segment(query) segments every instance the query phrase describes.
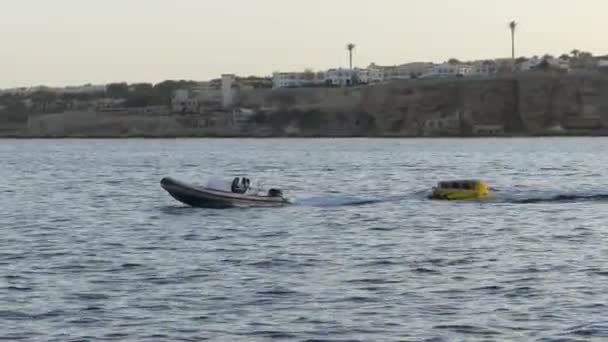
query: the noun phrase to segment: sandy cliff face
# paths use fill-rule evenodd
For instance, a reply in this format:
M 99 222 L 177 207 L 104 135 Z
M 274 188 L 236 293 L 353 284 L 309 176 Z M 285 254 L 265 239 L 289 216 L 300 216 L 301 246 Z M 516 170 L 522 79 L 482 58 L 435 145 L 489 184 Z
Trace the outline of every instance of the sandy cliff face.
M 565 75 L 542 73 L 495 79 L 419 80 L 395 82 L 366 87 L 323 89 L 294 89 L 277 91 L 258 96 L 256 106 L 271 109 L 261 124 L 272 126 L 274 134 L 324 135 L 416 136 L 476 135 L 484 131 L 479 129 L 490 127 L 495 134 L 520 135 L 574 132 L 584 134 L 596 134 L 608 124 L 608 77 L 597 75 Z M 245 100 L 254 96 L 248 96 L 241 102 L 243 106 L 254 105 Z
M 560 126 L 565 129 L 580 130 L 594 130 L 604 128 L 608 122 L 608 78 L 598 75 L 585 75 L 562 77 L 558 76 L 534 75 L 519 82 L 519 93 L 520 115 L 528 132 L 532 134 L 542 132 L 548 127 Z
M 281 128 L 286 128 L 285 133 L 289 134 L 293 132 L 303 135 L 330 135 L 335 136 L 350 135 L 391 136 L 460 135 L 471 133 L 475 124 L 489 124 L 504 125 L 507 131 L 519 131 L 523 130 L 521 121 L 517 115 L 517 89 L 515 80 L 477 80 L 463 79 L 448 81 L 403 81 L 364 87 L 302 90 L 298 89 L 282 90 L 266 94 L 263 104 L 248 102 L 253 96 L 246 96 L 240 105 L 267 108 L 261 124 L 271 126 L 276 134 L 281 134 Z
M 237 105 L 253 109 L 258 113 L 245 121 L 235 120 L 234 114 L 227 112 L 211 113 L 204 115 L 119 115 L 106 113 L 76 112 L 31 117 L 18 135 L 45 137 L 52 136 L 106 137 L 143 136 L 157 137 L 190 136 L 424 136 L 475 135 L 490 129 L 491 134 L 519 135 L 573 132 L 581 134 L 600 134 L 604 127 L 608 127 L 608 77 L 597 74 L 589 75 L 528 74 L 524 76 L 495 79 L 417 80 L 394 82 L 365 87 L 292 89 L 253 91 L 237 94 Z
M 156 116 L 134 115 L 117 115 L 105 113 L 85 112 L 71 112 L 31 117 L 28 121 L 27 126 L 20 135 L 38 137 L 179 137 L 202 136 L 234 136 L 240 134 L 240 128 L 228 122 L 230 120 L 220 120 L 214 116 L 203 117 L 191 115 L 162 115 Z

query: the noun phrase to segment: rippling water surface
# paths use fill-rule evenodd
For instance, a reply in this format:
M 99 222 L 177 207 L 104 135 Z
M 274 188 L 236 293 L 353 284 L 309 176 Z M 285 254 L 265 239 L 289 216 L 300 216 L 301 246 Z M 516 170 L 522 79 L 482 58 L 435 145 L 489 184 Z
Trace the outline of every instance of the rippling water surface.
M 545 139 L 410 140 L 388 139 L 235 140 L 0 140 L 0 339 L 30 341 L 256 341 L 275 340 L 298 341 L 504 341 L 508 340 L 567 341 L 608 340 L 608 139 Z M 214 176 L 243 176 L 283 188 L 296 204 L 285 208 L 215 210 L 188 208 L 173 200 L 158 185 L 164 175 L 195 183 Z M 494 199 L 484 202 L 435 202 L 425 199 L 426 191 L 440 179 L 480 177 L 500 190 Z

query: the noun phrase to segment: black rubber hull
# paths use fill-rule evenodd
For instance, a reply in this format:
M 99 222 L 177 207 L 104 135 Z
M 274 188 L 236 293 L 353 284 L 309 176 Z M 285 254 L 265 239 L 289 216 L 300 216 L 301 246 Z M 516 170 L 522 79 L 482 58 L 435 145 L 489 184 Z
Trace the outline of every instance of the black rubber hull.
M 161 187 L 169 193 L 172 197 L 178 201 L 193 207 L 222 209 L 226 208 L 241 207 L 274 207 L 283 206 L 290 203 L 284 198 L 274 197 L 250 196 L 222 192 L 210 189 L 196 187 L 178 181 L 168 177 L 161 179 Z

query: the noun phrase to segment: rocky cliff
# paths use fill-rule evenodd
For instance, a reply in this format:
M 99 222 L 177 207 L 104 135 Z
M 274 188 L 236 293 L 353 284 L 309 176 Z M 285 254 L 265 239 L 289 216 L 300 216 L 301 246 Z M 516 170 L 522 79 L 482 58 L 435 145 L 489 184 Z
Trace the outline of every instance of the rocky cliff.
M 200 136 L 433 136 L 577 134 L 592 135 L 603 135 L 608 127 L 608 76 L 600 74 L 568 75 L 540 73 L 493 79 L 409 80 L 361 87 L 289 89 L 252 91 L 239 93 L 236 98 L 238 107 L 253 109 L 253 114 L 245 115 L 239 112 L 217 112 L 198 115 L 121 115 L 105 113 L 83 112 L 65 113 L 30 117 L 26 126 L 1 134 L 34 137 L 122 137 L 137 136 L 160 137 Z

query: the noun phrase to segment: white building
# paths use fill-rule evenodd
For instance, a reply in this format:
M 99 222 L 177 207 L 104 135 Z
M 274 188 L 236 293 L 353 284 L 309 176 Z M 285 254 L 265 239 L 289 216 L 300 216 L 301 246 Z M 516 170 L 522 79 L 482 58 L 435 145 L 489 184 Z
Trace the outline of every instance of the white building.
M 353 70 L 341 68 L 335 69 L 329 69 L 326 73 L 326 84 L 330 85 L 339 86 L 347 86 L 353 84 L 353 80 L 355 73 Z
M 177 89 L 174 93 L 172 100 L 172 111 L 176 113 L 180 113 L 184 114 L 189 113 L 197 113 L 199 110 L 199 104 L 197 100 L 191 97 L 191 92 L 187 89 Z
M 597 65 L 600 68 L 608 68 L 608 59 L 601 59 L 603 60 L 598 60 Z
M 221 105 L 222 101 L 222 97 L 221 82 L 216 82 L 211 81 L 207 82 L 199 82 L 190 89 L 191 96 L 196 99 L 202 104 L 207 105 L 213 104 L 215 106 Z
M 496 62 L 489 60 L 485 60 L 483 61 L 477 61 L 473 62 L 472 69 L 473 67 L 472 73 L 473 75 L 488 76 L 496 74 L 498 71 L 498 66 Z
M 540 66 L 542 62 L 546 60 L 550 67 L 557 69 L 569 71 L 570 67 L 570 62 L 569 60 L 547 56 L 542 58 L 534 57 L 520 64 L 520 71 L 528 71 L 536 69 Z
M 359 82 L 363 84 L 369 84 L 378 83 L 383 81 L 383 77 L 382 70 L 375 68 L 367 68 L 365 69 L 355 69 L 355 73 Z
M 304 79 L 302 76 L 303 73 L 293 72 L 273 72 L 273 88 L 279 88 L 298 87 L 304 85 Z
M 376 69 L 381 71 L 383 81 L 415 78 L 420 77 L 424 75 L 429 73 L 433 66 L 433 63 L 423 62 L 414 62 L 399 65 L 389 66 L 380 66 L 373 63 L 368 66 L 368 69 Z
M 46 92 L 61 93 L 62 88 L 55 88 L 44 86 L 34 86 L 32 87 L 25 87 L 13 88 L 5 89 L 0 91 L 1 94 L 5 94 L 25 96 L 30 95 L 36 92 Z
M 459 77 L 468 76 L 473 73 L 474 69 L 471 65 L 461 64 L 456 64 L 444 63 L 442 64 L 434 65 L 428 74 L 424 75 L 423 74 L 423 78 L 444 78 Z
M 566 59 L 556 58 L 549 58 L 548 61 L 551 66 L 561 70 L 566 70 L 567 72 L 570 68 L 570 61 Z
M 221 77 L 222 104 L 223 108 L 228 108 L 232 107 L 234 100 L 234 96 L 233 85 L 237 77 L 233 74 L 223 74 Z
M 232 111 L 232 119 L 234 123 L 239 124 L 243 124 L 250 120 L 255 114 L 256 113 L 252 110 L 247 108 L 237 108 Z
M 69 86 L 64 88 L 59 91 L 66 94 L 79 94 L 94 93 L 98 93 L 105 92 L 106 90 L 106 85 L 100 85 L 84 84 L 86 85 L 76 86 Z
M 188 89 L 178 89 L 174 91 L 174 95 L 173 100 L 177 101 L 181 101 L 188 100 L 190 96 L 189 97 L 190 93 Z
M 318 72 L 307 71 L 303 72 L 274 72 L 272 80 L 273 88 L 278 88 L 301 87 L 308 86 L 321 85 L 326 82 L 326 76 L 325 72 Z

